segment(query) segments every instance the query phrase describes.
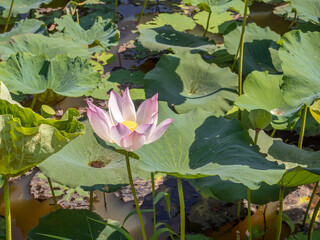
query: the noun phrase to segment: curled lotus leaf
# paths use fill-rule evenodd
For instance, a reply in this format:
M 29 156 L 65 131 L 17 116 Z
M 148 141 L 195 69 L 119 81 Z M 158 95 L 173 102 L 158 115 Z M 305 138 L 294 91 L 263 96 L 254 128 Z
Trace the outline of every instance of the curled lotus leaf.
M 320 0 L 303 0 L 305 1 L 297 0 L 290 0 L 290 4 L 297 10 L 298 15 L 300 15 L 305 17 L 308 19 L 317 23 L 320 23 Z
M 79 112 L 74 109 L 69 109 L 64 115 L 61 120 L 49 119 L 45 119 L 28 108 L 23 108 L 15 104 L 12 104 L 5 100 L 0 100 L 0 149 L 1 153 L 0 158 L 0 174 L 12 177 L 20 175 L 24 173 L 44 160 L 54 153 L 59 151 L 68 143 L 79 135 L 84 133 L 84 125 L 76 120 L 79 116 Z
M 74 58 L 78 56 L 87 59 L 91 57 L 91 53 L 90 53 L 86 44 L 80 43 L 76 43 L 70 39 L 58 38 L 53 38 L 49 37 L 39 34 L 25 34 L 12 37 L 10 41 L 0 43 L 0 57 L 6 60 L 11 56 L 9 55 L 19 52 L 27 52 L 36 55 L 45 54 L 51 59 L 60 54 L 64 54 Z
M 99 16 L 96 20 L 93 26 L 87 30 L 81 27 L 78 23 L 74 22 L 71 15 L 64 15 L 61 19 L 55 18 L 55 22 L 58 24 L 57 29 L 63 32 L 64 35 L 72 38 L 76 42 L 88 44 L 91 51 L 97 52 L 110 49 L 111 46 L 118 46 L 118 40 L 120 33 L 116 28 L 117 26 L 109 19 L 103 19 Z
M 251 189 L 259 189 L 261 181 L 271 185 L 276 184 L 281 178 L 286 170 L 281 166 L 269 161 L 256 152 L 254 148 L 249 145 L 253 142 L 248 134 L 243 128 L 238 120 L 228 120 L 221 117 L 219 118 L 213 116 L 209 113 L 201 110 L 197 110 L 184 114 L 176 114 L 171 111 L 166 103 L 161 103 L 159 109 L 159 121 L 169 117 L 175 119 L 164 134 L 158 141 L 144 146 L 135 152 L 140 156 L 139 165 L 141 169 L 152 172 L 161 172 L 178 177 L 189 178 L 197 178 L 218 175 L 221 179 L 243 184 Z
M 18 22 L 17 22 L 11 30 L 11 31 L 4 33 L 0 34 L 0 42 L 8 41 L 11 40 L 12 37 L 17 35 L 29 33 L 39 34 L 39 35 L 43 34 L 47 34 L 47 29 L 45 24 L 44 23 L 44 22 L 36 20 L 37 19 L 26 19 Z
M 45 103 L 56 100 L 58 96 L 64 96 L 77 97 L 85 95 L 89 96 L 100 82 L 101 78 L 99 73 L 94 70 L 89 62 L 78 57 L 74 58 L 64 55 L 59 55 L 50 60 L 46 55 L 39 55 L 35 56 L 29 53 L 19 52 L 10 56 L 7 61 L 0 63 L 0 78 L 13 93 L 19 93 L 32 94 L 36 95 L 38 100 Z
M 113 189 L 115 190 L 121 188 L 121 184 L 128 184 L 129 182 L 127 174 L 126 164 L 124 155 L 104 147 L 100 145 L 95 136 L 89 122 L 85 120 L 86 133 L 73 141 L 63 149 L 57 153 L 52 155 L 45 161 L 38 165 L 38 166 L 45 175 L 50 177 L 59 183 L 74 188 L 81 186 L 91 187 L 98 184 L 107 184 L 109 189 Z M 137 167 L 138 161 L 130 157 L 134 179 L 135 177 L 149 178 L 150 173 L 141 170 Z

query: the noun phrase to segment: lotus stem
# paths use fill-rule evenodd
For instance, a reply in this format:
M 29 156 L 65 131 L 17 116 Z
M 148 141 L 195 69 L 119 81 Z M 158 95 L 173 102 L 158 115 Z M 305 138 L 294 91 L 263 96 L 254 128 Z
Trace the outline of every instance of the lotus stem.
M 249 235 L 248 239 L 251 240 L 252 240 L 252 231 L 251 216 L 251 191 L 248 187 L 247 189 L 247 193 L 248 209 L 248 229 Z
M 270 136 L 273 138 L 276 132 L 276 128 L 275 130 L 274 128 Z
M 140 21 L 142 17 L 148 1 L 149 0 L 145 0 L 144 3 L 143 7 L 139 15 L 138 22 L 138 26 L 140 23 Z
M 14 3 L 14 0 L 12 0 L 11 3 L 11 4 L 7 20 L 5 27 L 3 32 L 5 33 L 7 30 L 11 17 L 13 7 Z
M 242 199 L 240 199 L 238 201 L 237 214 L 237 218 L 240 222 L 240 217 L 241 209 Z
M 81 24 L 79 22 L 79 18 L 78 9 L 76 9 L 76 19 L 78 24 Z
M 282 227 L 282 222 L 283 208 L 284 192 L 284 187 L 280 187 L 279 200 L 279 204 L 280 204 L 279 208 L 278 219 L 278 226 L 277 231 L 276 240 L 280 240 Z
M 308 214 L 312 204 L 314 198 L 319 184 L 319 182 L 317 182 L 314 187 L 314 189 L 310 197 L 310 199 L 308 205 L 306 209 L 306 211 L 303 221 L 302 226 L 304 229 L 307 220 Z
M 37 99 L 38 98 L 34 95 L 31 103 L 30 108 L 33 109 L 36 103 Z
M 245 0 L 245 6 L 243 18 L 242 27 L 242 31 L 240 41 L 240 55 L 239 68 L 238 77 L 239 75 L 238 84 L 238 93 L 240 97 L 242 94 L 242 81 L 243 65 L 243 61 L 244 43 L 244 38 L 246 25 L 246 21 L 248 9 L 249 0 Z
M 210 20 L 211 16 L 212 13 L 210 11 L 208 15 L 207 22 L 205 32 L 204 31 L 203 37 L 205 37 L 208 31 L 209 25 Z
M 185 207 L 184 198 L 182 182 L 181 178 L 177 178 L 178 191 L 179 195 L 180 209 L 180 217 L 181 221 L 180 240 L 185 240 Z
M 154 227 L 154 235 L 156 232 L 156 218 L 155 203 L 155 184 L 154 175 L 155 175 L 153 171 L 151 174 L 152 190 L 153 206 L 153 211 Z
M 240 45 L 241 41 L 240 40 L 238 47 L 236 55 L 235 55 L 233 64 L 231 68 L 231 71 L 234 71 L 235 66 L 239 55 L 240 49 Z
M 12 239 L 11 234 L 11 211 L 10 206 L 9 189 L 9 177 L 7 176 L 3 176 L 4 180 L 4 195 L 5 211 L 6 229 L 6 240 L 10 240 Z
M 90 202 L 89 209 L 92 213 L 93 209 L 93 191 L 90 191 Z
M 116 23 L 117 19 L 117 10 L 118 4 L 118 0 L 115 0 L 115 4 L 114 17 L 114 23 Z
M 257 145 L 258 138 L 260 130 L 261 129 L 256 129 L 255 133 L 254 144 L 255 145 Z
M 50 177 L 47 177 L 47 180 L 49 184 L 50 188 L 54 203 L 56 210 L 60 209 L 58 207 L 58 206 L 55 194 L 52 183 Z
M 301 150 L 303 144 L 303 140 L 305 131 L 306 119 L 308 106 L 305 103 L 303 109 L 303 110 L 301 118 L 302 118 L 301 127 L 299 137 L 298 146 Z
M 320 200 L 319 200 L 314 210 L 310 224 L 308 234 L 308 240 L 312 240 L 313 231 L 315 222 L 319 211 L 320 205 Z
M 267 229 L 266 214 L 267 209 L 268 205 L 269 204 L 266 204 L 264 210 L 263 216 L 264 224 L 264 231 L 266 234 Z M 263 236 L 263 240 L 265 239 L 265 233 Z
M 297 10 L 294 8 L 291 10 L 295 13 L 293 21 L 291 23 L 288 28 L 291 29 L 296 21 L 297 15 Z
M 135 188 L 134 187 L 132 175 L 130 163 L 129 158 L 129 153 L 127 152 L 125 156 L 126 156 L 126 162 L 128 175 L 131 188 L 134 199 L 135 204 L 140 224 L 141 231 L 143 240 L 147 240 L 146 234 L 145 231 L 142 217 L 138 201 L 136 194 Z

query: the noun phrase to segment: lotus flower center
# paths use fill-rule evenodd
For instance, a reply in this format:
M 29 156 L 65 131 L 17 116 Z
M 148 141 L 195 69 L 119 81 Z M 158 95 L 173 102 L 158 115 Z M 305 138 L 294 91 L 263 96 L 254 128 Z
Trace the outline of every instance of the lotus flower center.
M 138 127 L 137 123 L 136 123 L 133 121 L 126 121 L 122 122 L 122 124 L 129 128 L 132 132 L 133 131 Z

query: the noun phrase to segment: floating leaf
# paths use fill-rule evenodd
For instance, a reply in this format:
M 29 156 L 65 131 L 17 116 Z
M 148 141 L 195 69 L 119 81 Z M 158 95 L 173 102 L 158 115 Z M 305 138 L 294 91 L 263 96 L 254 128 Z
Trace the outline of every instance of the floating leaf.
M 49 238 L 44 235 L 49 235 L 59 237 L 65 239 L 69 239 L 86 240 L 90 239 L 101 240 L 112 240 L 127 239 L 119 232 L 115 230 L 111 227 L 106 225 L 101 224 L 95 221 L 89 220 L 92 219 L 99 221 L 104 221 L 99 215 L 91 211 L 83 209 L 60 209 L 45 216 L 39 219 L 39 224 L 28 233 L 28 240 L 45 240 Z M 106 223 L 114 225 L 120 227 L 120 224 L 118 222 L 111 220 L 107 220 Z
M 271 113 L 273 116 L 272 126 L 277 129 L 283 129 L 287 128 L 289 119 L 291 121 L 290 117 L 295 113 L 299 111 L 300 107 L 292 107 L 287 104 L 282 95 L 280 88 L 282 81 L 282 75 L 271 75 L 266 72 L 262 72 L 254 71 L 248 75 L 244 83 L 243 90 L 244 88 L 244 94 L 237 98 L 234 104 L 243 109 L 250 111 L 256 109 L 263 109 Z
M 0 100 L 0 149 L 1 153 L 0 158 L 0 174 L 9 176 L 11 177 L 20 175 L 24 173 L 47 158 L 54 153 L 58 151 L 73 139 L 84 132 L 84 126 L 74 118 L 79 116 L 79 112 L 74 109 L 69 109 L 62 118 L 61 120 L 50 119 L 46 119 L 35 113 L 30 109 L 20 107 L 16 104 L 12 104 L 4 100 Z
M 22 34 L 30 33 L 39 34 L 39 35 L 48 33 L 47 32 L 47 29 L 45 24 L 41 21 L 40 21 L 33 19 L 27 19 L 17 22 L 10 32 L 8 32 L 0 34 L 0 42 L 8 41 L 11 40 L 11 37 Z
M 11 41 L 7 42 L 0 43 L 0 54 L 1 58 L 6 59 L 12 54 L 19 52 L 26 52 L 30 53 L 34 55 L 45 54 L 50 58 L 54 58 L 57 54 L 65 54 L 71 57 L 76 57 L 78 56 L 86 59 L 90 58 L 91 54 L 88 50 L 87 45 L 80 43 L 76 43 L 69 39 L 57 38 L 52 38 L 48 37 L 38 34 L 23 34 L 25 35 L 14 36 Z
M 102 17 L 98 17 L 93 25 L 90 29 L 86 30 L 81 27 L 78 23 L 74 22 L 71 16 L 65 14 L 61 19 L 55 18 L 55 22 L 59 25 L 56 28 L 64 33 L 65 36 L 70 36 L 76 42 L 88 44 L 91 49 L 90 50 L 94 52 L 98 52 L 106 49 L 108 50 L 112 46 L 117 46 L 118 44 L 119 31 L 116 29 L 116 25 L 112 23 L 110 19 L 103 20 Z
M 320 95 L 320 47 L 319 49 L 320 36 L 320 32 L 311 32 L 303 33 L 300 31 L 291 31 L 282 37 L 282 43 L 279 52 L 279 56 L 282 62 L 282 67 L 284 74 L 282 89 L 284 98 L 290 106 L 300 106 L 305 103 L 310 106 Z
M 149 98 L 159 92 L 159 99 L 174 105 L 175 109 L 180 113 L 185 113 L 198 107 L 207 111 L 213 112 L 216 116 L 224 115 L 231 107 L 230 103 L 235 100 L 236 96 L 237 76 L 231 72 L 229 68 L 220 68 L 214 64 L 209 64 L 202 60 L 201 56 L 197 54 L 183 53 L 184 54 L 167 55 L 163 55 L 155 68 L 146 74 L 145 79 L 145 85 L 146 97 Z
M 39 8 L 42 4 L 47 4 L 51 2 L 53 0 L 15 0 L 12 11 L 12 15 L 15 17 L 19 14 L 28 13 L 31 9 L 35 9 Z M 8 16 L 11 4 L 11 1 L 5 0 L 0 0 L 0 9 L 1 7 L 5 9 L 2 13 L 2 17 L 3 16 L 7 17 Z
M 64 185 L 74 188 L 78 186 L 91 186 L 99 184 L 109 185 L 109 188 L 113 188 L 112 184 L 121 188 L 121 184 L 127 184 L 129 183 L 126 166 L 125 156 L 103 147 L 97 141 L 93 134 L 92 128 L 87 120 L 85 123 L 86 131 L 85 135 L 79 137 L 59 152 L 50 157 L 38 166 L 45 175 L 50 177 L 54 180 Z M 149 174 L 137 168 L 138 160 L 131 159 L 132 170 L 135 178 L 139 176 L 145 178 L 149 178 Z
M 189 17 L 185 15 L 182 15 L 178 13 L 168 14 L 170 13 L 160 13 L 154 20 L 150 21 L 145 24 L 140 24 L 138 28 L 139 31 L 143 29 L 154 28 L 161 27 L 165 25 L 171 25 L 175 30 L 179 31 L 192 30 L 196 25 L 196 23 Z
M 99 73 L 95 72 L 87 61 L 80 58 L 73 58 L 63 55 L 59 55 L 50 60 L 44 55 L 33 56 L 32 54 L 20 52 L 15 55 L 11 55 L 7 61 L 0 63 L 0 76 L 11 91 L 15 93 L 20 92 L 28 94 L 35 94 L 38 100 L 45 103 L 57 100 L 57 96 L 69 96 L 74 97 L 86 95 L 89 96 L 101 80 Z
M 254 23 L 249 23 L 246 28 L 245 38 L 244 45 L 244 54 L 245 58 L 243 62 L 243 71 L 245 75 L 246 75 L 255 70 L 264 71 L 268 71 L 271 73 L 277 73 L 277 71 L 273 65 L 271 56 L 269 50 L 272 43 L 277 41 L 280 39 L 280 35 L 272 31 L 271 31 L 269 27 L 265 28 L 261 28 Z M 235 55 L 237 52 L 239 41 L 235 41 L 235 39 L 240 39 L 242 28 L 240 25 L 236 29 L 224 36 L 225 47 L 229 53 Z
M 177 31 L 168 25 L 164 25 L 166 26 L 156 28 L 148 29 L 143 29 L 139 31 L 141 35 L 139 36 L 138 40 L 144 48 L 146 48 L 152 51 L 158 51 L 169 50 L 175 53 L 180 53 L 184 51 L 192 51 L 192 53 L 205 52 L 213 53 L 216 49 L 215 45 L 213 41 L 209 41 L 207 37 L 201 37 L 191 34 Z
M 161 103 L 159 108 L 160 120 L 169 117 L 175 119 L 162 137 L 158 141 L 144 146 L 136 152 L 140 157 L 139 164 L 141 169 L 152 172 L 161 172 L 178 177 L 187 178 L 197 178 L 218 175 L 221 179 L 243 184 L 251 189 L 257 189 L 262 181 L 271 184 L 276 184 L 280 179 L 285 171 L 282 166 L 276 165 L 266 160 L 249 145 L 252 141 L 245 130 L 242 127 L 239 121 L 235 120 L 227 120 L 223 118 L 217 118 L 208 113 L 201 110 L 196 110 L 186 114 L 175 114 L 167 107 L 165 103 Z

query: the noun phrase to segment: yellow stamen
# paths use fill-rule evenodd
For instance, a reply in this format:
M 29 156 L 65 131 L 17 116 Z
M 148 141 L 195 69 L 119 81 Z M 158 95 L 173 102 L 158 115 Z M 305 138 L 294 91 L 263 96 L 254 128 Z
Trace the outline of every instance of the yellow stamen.
M 122 122 L 122 124 L 129 128 L 132 132 L 133 131 L 138 127 L 137 123 L 136 123 L 133 121 L 126 121 Z

